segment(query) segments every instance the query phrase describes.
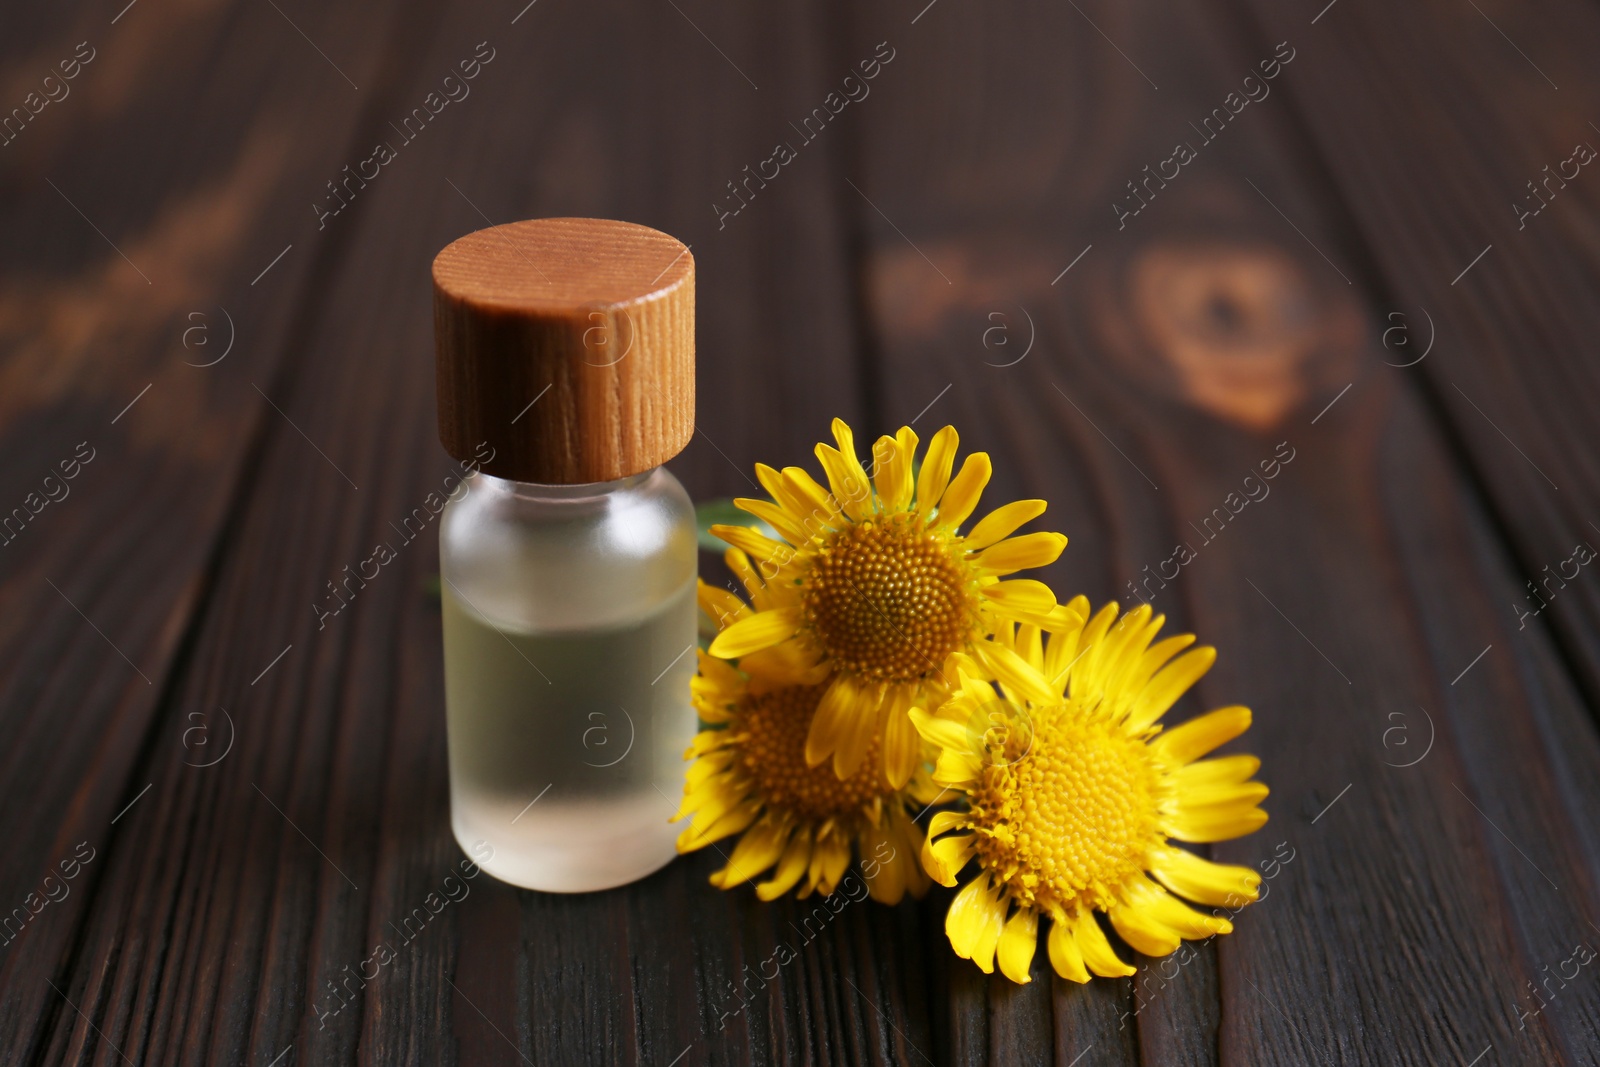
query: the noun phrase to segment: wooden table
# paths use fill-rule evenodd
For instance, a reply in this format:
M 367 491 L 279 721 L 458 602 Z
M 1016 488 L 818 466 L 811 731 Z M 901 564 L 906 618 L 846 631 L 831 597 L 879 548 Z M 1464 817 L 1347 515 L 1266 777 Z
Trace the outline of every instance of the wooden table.
M 1039 3 L 462 2 L 114 0 L 81 5 L 13 4 L 0 18 L 6 144 L 0 148 L 0 509 L 10 517 L 0 549 L 0 911 L 0 1059 L 9 1064 L 621 1063 L 1588 1064 L 1600 1058 L 1600 966 L 1577 962 L 1600 944 L 1600 577 L 1574 547 L 1600 545 L 1596 418 L 1600 178 L 1573 147 L 1600 144 L 1600 9 L 1577 0 Z M 348 999 L 331 994 L 460 861 L 448 830 L 435 531 L 429 528 L 335 617 L 317 620 L 328 587 L 441 484 L 450 464 L 435 440 L 428 263 L 445 242 L 492 221 L 589 214 L 647 222 L 692 244 L 699 271 L 699 434 L 673 467 L 698 500 L 748 493 L 753 462 L 803 463 L 835 414 L 869 433 L 950 423 L 995 458 L 995 496 L 1043 495 L 1072 545 L 1045 578 L 1096 599 L 1141 597 L 1222 651 L 1193 704 L 1250 703 L 1271 823 L 1214 855 L 1271 869 L 1268 897 L 1184 967 L 1142 960 L 1138 978 L 1079 986 L 1053 979 L 1042 951 L 1022 988 L 953 957 L 941 931 L 947 892 L 898 909 L 851 903 L 756 995 L 735 988 L 814 907 L 709 888 L 716 855 L 695 855 L 626 890 L 565 898 L 475 880 Z M 1273 455 L 1291 455 L 1264 493 L 1244 478 Z

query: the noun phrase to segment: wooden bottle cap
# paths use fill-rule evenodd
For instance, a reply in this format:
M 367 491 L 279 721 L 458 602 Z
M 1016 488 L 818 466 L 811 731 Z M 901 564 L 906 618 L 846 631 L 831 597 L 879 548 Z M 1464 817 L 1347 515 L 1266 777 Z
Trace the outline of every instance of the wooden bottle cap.
M 438 416 L 441 443 L 454 458 L 473 461 L 488 475 L 540 484 L 578 484 L 618 479 L 657 467 L 685 448 L 694 430 L 694 261 L 685 245 L 662 232 L 637 224 L 602 219 L 552 218 L 517 222 L 476 231 L 449 244 L 433 261 Z

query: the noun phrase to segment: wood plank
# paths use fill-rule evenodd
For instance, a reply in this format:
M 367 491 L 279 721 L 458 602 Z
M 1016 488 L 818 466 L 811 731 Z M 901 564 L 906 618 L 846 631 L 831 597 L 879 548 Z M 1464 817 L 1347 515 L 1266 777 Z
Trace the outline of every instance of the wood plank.
M 61 863 L 90 853 L 62 899 L 43 908 L 0 960 L 0 1045 L 8 1062 L 62 1053 L 45 1028 L 70 1035 L 81 993 L 66 979 L 78 927 L 110 860 L 116 816 L 162 802 L 135 773 L 146 746 L 181 750 L 191 710 L 169 706 L 171 731 L 156 729 L 157 712 L 209 581 L 215 545 L 226 529 L 269 413 L 250 383 L 272 385 L 307 285 L 338 245 L 316 241 L 306 200 L 343 151 L 363 100 L 296 30 L 269 7 L 240 14 L 204 5 L 8 13 L 6 107 L 88 41 L 69 93 L 39 112 L 0 152 L 0 272 L 0 449 L 0 500 L 38 513 L 5 529 L 0 555 L 0 806 L 10 826 L 0 881 L 6 911 L 46 892 L 60 894 Z M 363 82 L 378 75 L 379 49 L 396 13 L 370 5 L 324 16 L 294 11 L 301 25 Z M 247 682 L 272 654 L 255 648 L 236 668 Z M 60 463 L 89 458 L 63 486 Z M 28 502 L 50 492 L 61 498 L 42 507 Z M 291 241 L 296 253 L 274 261 Z
M 826 172 L 834 148 L 822 143 L 720 231 L 710 203 L 826 85 L 813 25 L 797 5 L 777 22 L 727 5 L 532 7 L 514 25 L 503 4 L 474 3 L 448 11 L 375 115 L 401 114 L 482 39 L 497 51 L 465 101 L 443 115 L 357 201 L 347 260 L 336 268 L 273 399 L 304 436 L 275 423 L 158 736 L 174 731 L 186 709 L 228 706 L 239 728 L 233 752 L 217 767 L 197 772 L 174 746 L 151 746 L 141 768 L 159 799 L 126 818 L 70 983 L 92 1019 L 56 1018 L 55 1038 L 75 1059 L 106 1058 L 112 1041 L 156 1063 L 271 1061 L 288 1050 L 293 1062 L 673 1062 L 733 1062 L 790 1056 L 803 1062 L 892 1062 L 930 1035 L 921 970 L 888 952 L 914 911 L 886 925 L 877 905 L 851 905 L 773 982 L 719 1028 L 744 965 L 760 962 L 816 902 L 771 907 L 704 887 L 717 856 L 694 856 L 626 890 L 571 898 L 515 893 L 480 878 L 368 983 L 336 998 L 329 989 L 371 954 L 461 859 L 448 831 L 437 610 L 421 590 L 438 563 L 431 528 L 320 633 L 311 606 L 345 564 L 362 559 L 450 470 L 434 438 L 428 261 L 449 239 L 489 221 L 549 214 L 599 214 L 638 220 L 680 235 L 695 247 L 700 285 L 700 435 L 675 467 L 697 497 L 739 493 L 757 456 L 799 456 L 832 414 L 860 415 L 845 239 Z M 253 688 L 237 671 L 241 662 L 288 645 L 292 650 Z M 753 90 L 718 48 L 761 81 Z M 597 53 L 630 56 L 628 63 L 595 65 Z
M 1430 339 L 1435 347 L 1416 367 L 1427 384 L 1427 395 L 1481 480 L 1497 530 L 1513 549 L 1520 581 L 1499 612 L 1517 628 L 1546 626 L 1582 683 L 1590 708 L 1600 706 L 1600 584 L 1571 562 L 1576 544 L 1600 547 L 1600 467 L 1594 460 L 1592 419 L 1574 397 L 1593 395 L 1599 383 L 1592 354 L 1600 312 L 1592 298 L 1600 276 L 1594 221 L 1600 206 L 1600 182 L 1570 158 L 1577 143 L 1600 150 L 1600 77 L 1591 58 L 1600 42 L 1600 13 L 1590 4 L 1559 2 L 1530 9 L 1499 3 L 1468 5 L 1428 2 L 1396 11 L 1370 4 L 1341 2 L 1307 30 L 1300 11 L 1267 4 L 1249 5 L 1267 36 L 1314 34 L 1298 76 L 1285 85 L 1317 165 L 1366 239 L 1349 247 L 1346 254 L 1373 266 L 1387 326 L 1398 326 L 1387 358 L 1398 365 L 1418 358 Z
M 1468 1062 L 1491 1047 L 1502 1062 L 1587 1062 L 1598 1046 L 1587 991 L 1519 1028 L 1515 1006 L 1546 963 L 1563 960 L 1593 915 L 1594 805 L 1577 783 L 1594 780 L 1597 752 L 1570 681 L 1538 637 L 1473 680 L 1485 689 L 1454 688 L 1463 620 L 1487 620 L 1506 590 L 1504 554 L 1484 533 L 1490 522 L 1452 468 L 1448 439 L 1411 377 L 1382 365 L 1380 289 L 1341 255 L 1342 205 L 1324 195 L 1280 96 L 1243 109 L 1213 144 L 1189 128 L 1276 48 L 1238 34 L 1223 13 L 1195 3 L 1157 12 L 1093 4 L 1045 18 L 940 6 L 927 13 L 862 137 L 862 190 L 884 217 L 870 223 L 869 268 L 888 414 L 915 413 L 945 381 L 953 384 L 925 425 L 953 421 L 997 457 L 996 499 L 1041 494 L 1074 542 L 1053 572 L 1061 586 L 1136 603 L 1126 582 L 1147 578 L 1181 541 L 1198 547 L 1175 581 L 1152 583 L 1156 606 L 1222 649 L 1220 664 L 1199 688 L 1207 706 L 1240 700 L 1258 709 L 1244 748 L 1262 755 L 1273 819 L 1260 834 L 1213 849 L 1230 862 L 1270 862 L 1280 841 L 1294 856 L 1233 934 L 1160 989 L 1150 960 L 1136 980 L 1077 988 L 1034 970 L 1056 987 L 1056 1063 L 1091 1054 L 1096 1062 Z M 952 961 L 952 1061 L 1030 1058 L 1038 1025 L 1032 1002 Z M 1397 711 L 1423 733 L 1419 704 L 1432 709 L 1439 735 L 1431 758 L 1402 771 L 1383 741 Z M 1295 457 L 1259 504 L 1201 525 L 1286 440 Z M 1124 184 L 1171 155 L 1174 139 L 1202 145 L 1197 157 L 1140 206 Z M 999 322 L 1023 334 L 1030 316 L 1038 337 L 1027 359 L 1007 367 L 983 332 Z M 1527 850 L 1561 889 L 1507 859 Z M 1290 84 L 1301 70 L 1297 52 L 1272 85 Z M 1117 1024 L 1136 1005 L 1131 1039 Z M 1412 501 L 1428 485 L 1430 513 Z

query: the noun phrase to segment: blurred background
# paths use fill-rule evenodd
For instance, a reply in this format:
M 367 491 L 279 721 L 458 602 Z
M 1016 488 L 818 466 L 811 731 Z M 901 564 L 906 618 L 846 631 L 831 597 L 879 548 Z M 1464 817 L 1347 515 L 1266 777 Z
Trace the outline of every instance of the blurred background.
M 1579 0 L 1020 2 L 421 1 L 99 0 L 0 10 L 0 941 L 0 1059 L 19 1064 L 599 1063 L 1580 1064 L 1600 1059 L 1600 805 L 1597 399 L 1600 10 Z M 648 223 L 690 244 L 698 269 L 698 434 L 672 467 L 698 501 L 753 494 L 753 463 L 805 464 L 835 415 L 869 439 L 909 422 L 924 438 L 948 422 L 995 463 L 994 500 L 1041 495 L 1072 544 L 1045 577 L 1066 595 L 1149 603 L 1222 653 L 1192 706 L 1249 703 L 1272 822 L 1212 855 L 1263 869 L 1267 898 L 1183 966 L 1142 959 L 1136 978 L 1078 987 L 1053 977 L 1042 953 L 1022 988 L 953 957 L 943 937 L 944 892 L 914 907 L 851 903 L 770 982 L 741 984 L 814 906 L 707 887 L 717 856 L 696 855 L 626 889 L 567 899 L 479 881 L 352 997 L 329 992 L 461 859 L 448 828 L 434 530 L 321 626 L 314 604 L 452 469 L 436 439 L 429 262 L 449 240 L 489 224 L 557 214 Z

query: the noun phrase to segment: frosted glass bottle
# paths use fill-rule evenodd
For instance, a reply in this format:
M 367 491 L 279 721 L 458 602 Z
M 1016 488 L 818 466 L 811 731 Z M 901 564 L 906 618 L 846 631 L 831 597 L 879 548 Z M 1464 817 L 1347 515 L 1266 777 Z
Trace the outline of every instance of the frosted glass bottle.
M 667 822 L 682 798 L 686 749 L 696 730 L 688 683 L 694 672 L 696 537 L 692 504 L 678 481 L 662 467 L 644 474 L 593 485 L 538 486 L 474 473 L 444 512 L 440 544 L 452 827 L 459 844 L 491 874 L 518 886 L 564 892 L 603 889 L 641 878 L 672 859 L 677 829 Z
M 687 749 L 697 728 L 689 684 L 695 669 L 697 535 L 689 496 L 663 465 L 686 447 L 694 432 L 694 259 L 683 243 L 647 226 L 612 220 L 563 218 L 519 221 L 464 235 L 437 254 L 432 268 L 439 435 L 444 450 L 471 471 L 447 505 L 440 527 L 441 593 L 452 830 L 463 850 L 485 870 L 514 885 L 560 893 L 607 889 L 643 877 L 672 860 L 678 828 L 668 821 L 682 802 Z

